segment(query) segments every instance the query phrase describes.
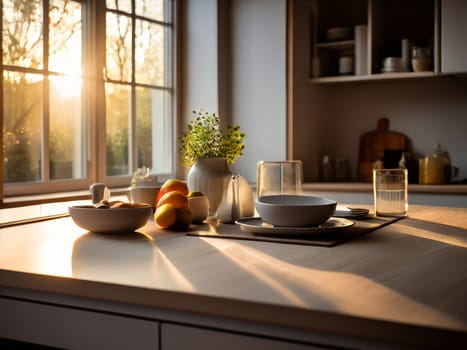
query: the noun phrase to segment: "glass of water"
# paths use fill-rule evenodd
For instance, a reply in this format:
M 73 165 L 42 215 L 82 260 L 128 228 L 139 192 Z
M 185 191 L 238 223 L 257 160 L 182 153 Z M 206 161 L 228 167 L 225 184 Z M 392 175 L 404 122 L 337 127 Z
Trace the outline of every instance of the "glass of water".
M 267 195 L 302 194 L 303 170 L 303 166 L 301 160 L 291 160 L 289 161 L 260 161 L 257 165 L 257 177 L 256 190 L 257 198 Z
M 375 169 L 373 172 L 373 183 L 374 205 L 375 214 L 378 216 L 391 216 L 398 217 L 407 216 L 408 210 L 408 174 L 407 169 Z

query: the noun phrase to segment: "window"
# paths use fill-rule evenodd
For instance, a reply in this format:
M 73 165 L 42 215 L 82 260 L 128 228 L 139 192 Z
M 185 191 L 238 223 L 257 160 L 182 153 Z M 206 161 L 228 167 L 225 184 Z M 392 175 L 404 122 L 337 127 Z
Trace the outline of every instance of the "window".
M 3 158 L 4 195 L 52 192 L 87 188 L 92 182 L 104 182 L 111 186 L 127 186 L 136 168 L 146 166 L 158 174 L 171 174 L 173 170 L 173 39 L 173 0 L 2 0 L 2 55 L 1 68 L 2 78 Z

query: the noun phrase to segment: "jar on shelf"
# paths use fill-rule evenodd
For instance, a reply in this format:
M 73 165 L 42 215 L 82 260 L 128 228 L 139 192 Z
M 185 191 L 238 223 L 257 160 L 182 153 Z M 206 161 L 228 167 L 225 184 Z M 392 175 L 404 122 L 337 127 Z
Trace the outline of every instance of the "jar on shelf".
M 412 49 L 412 59 L 411 57 L 412 68 L 414 72 L 418 72 L 431 71 L 433 70 L 433 65 L 432 48 L 430 47 L 413 46 Z

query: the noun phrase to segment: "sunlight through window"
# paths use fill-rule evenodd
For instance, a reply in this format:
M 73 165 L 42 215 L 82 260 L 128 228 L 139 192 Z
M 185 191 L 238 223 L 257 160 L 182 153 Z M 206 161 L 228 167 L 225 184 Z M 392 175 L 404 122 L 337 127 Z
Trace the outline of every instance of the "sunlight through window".
M 172 62 L 173 34 L 172 1 L 166 0 L 117 1 L 113 0 L 100 1 L 91 7 L 86 0 L 3 0 L 1 13 L 2 33 L 2 57 L 3 161 L 4 195 L 30 194 L 87 189 L 92 182 L 104 182 L 112 186 L 128 186 L 134 169 L 144 166 L 151 168 L 154 173 L 169 174 L 173 171 L 172 138 L 173 119 Z

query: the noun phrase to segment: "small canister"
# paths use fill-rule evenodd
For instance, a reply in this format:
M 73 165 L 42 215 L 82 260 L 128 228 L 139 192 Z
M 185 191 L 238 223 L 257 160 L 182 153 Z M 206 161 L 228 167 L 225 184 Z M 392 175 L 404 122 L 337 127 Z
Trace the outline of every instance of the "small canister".
M 422 158 L 419 161 L 419 184 L 442 184 L 450 182 L 451 178 L 451 163 L 449 153 L 441 147 L 441 145 L 437 144 L 435 150 L 434 155 Z
M 352 56 L 344 56 L 339 58 L 339 74 L 344 75 L 349 75 L 353 74 L 354 70 L 354 60 Z
M 419 159 L 419 184 L 444 184 L 444 160 L 440 157 L 433 156 L 430 156 Z

